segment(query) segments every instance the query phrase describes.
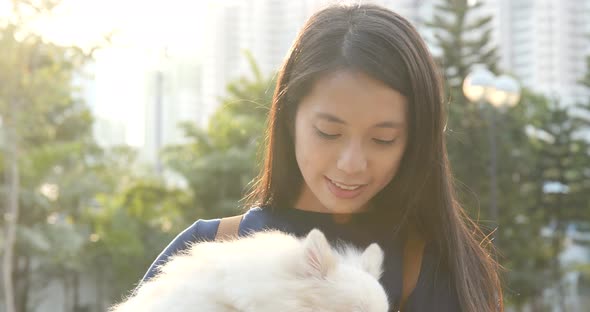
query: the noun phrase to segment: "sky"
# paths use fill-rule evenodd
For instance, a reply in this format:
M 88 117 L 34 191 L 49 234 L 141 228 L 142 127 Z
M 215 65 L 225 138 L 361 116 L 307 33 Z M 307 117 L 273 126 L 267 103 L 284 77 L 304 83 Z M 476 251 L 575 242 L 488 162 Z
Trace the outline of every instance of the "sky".
M 190 39 L 195 37 L 196 32 L 200 33 L 200 29 L 184 27 L 188 25 L 195 25 L 193 21 L 202 19 L 207 1 L 153 0 L 63 0 L 61 4 L 56 8 L 51 16 L 39 19 L 34 23 L 34 27 L 47 38 L 55 42 L 65 44 L 74 44 L 85 47 L 89 46 L 99 41 L 102 35 L 115 30 L 117 35 L 115 43 L 119 45 L 147 48 L 152 48 L 167 45 L 175 46 L 181 49 L 194 48 L 198 43 Z M 10 14 L 11 0 L 0 0 L 0 15 L 5 16 Z
M 48 40 L 63 45 L 75 45 L 86 49 L 104 42 L 103 38 L 106 34 L 113 33 L 112 40 L 110 45 L 97 51 L 95 55 L 96 64 L 91 68 L 96 72 L 97 82 L 95 88 L 96 93 L 94 112 L 97 116 L 126 123 L 128 129 L 125 140 L 129 144 L 138 146 L 143 144 L 144 106 L 131 100 L 130 92 L 141 92 L 142 69 L 158 66 L 158 59 L 165 47 L 169 53 L 198 55 L 203 35 L 202 21 L 208 5 L 205 1 L 159 0 L 64 0 L 53 12 L 52 15 L 36 19 L 31 24 L 31 28 Z M 11 0 L 0 0 L 0 17 L 11 16 Z

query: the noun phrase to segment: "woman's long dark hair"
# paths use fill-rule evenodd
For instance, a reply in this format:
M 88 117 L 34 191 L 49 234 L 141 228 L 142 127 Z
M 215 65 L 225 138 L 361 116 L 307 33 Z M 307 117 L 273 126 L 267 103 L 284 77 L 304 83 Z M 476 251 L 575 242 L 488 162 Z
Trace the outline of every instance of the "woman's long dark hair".
M 303 179 L 295 158 L 293 134 L 294 120 L 298 105 L 318 79 L 336 70 L 345 69 L 362 72 L 385 83 L 408 98 L 408 143 L 396 176 L 372 201 L 380 220 L 401 224 L 401 231 L 416 230 L 440 250 L 443 263 L 451 272 L 463 311 L 502 311 L 502 295 L 497 264 L 482 244 L 481 230 L 466 214 L 456 199 L 445 143 L 446 114 L 442 91 L 440 74 L 423 40 L 411 24 L 396 13 L 375 5 L 337 5 L 321 10 L 309 19 L 297 37 L 279 73 L 269 117 L 264 165 L 248 197 L 250 204 L 272 207 L 278 209 L 293 206 L 299 195 Z

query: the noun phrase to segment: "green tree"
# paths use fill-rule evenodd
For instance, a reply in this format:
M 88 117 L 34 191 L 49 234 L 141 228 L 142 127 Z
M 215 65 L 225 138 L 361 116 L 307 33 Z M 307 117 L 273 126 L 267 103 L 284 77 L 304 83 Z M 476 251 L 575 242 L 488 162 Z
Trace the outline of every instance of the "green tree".
M 442 55 L 438 60 L 444 73 L 449 88 L 458 90 L 459 92 L 464 78 L 469 72 L 474 64 L 485 64 L 492 72 L 497 72 L 497 63 L 499 59 L 497 52 L 497 47 L 491 44 L 492 27 L 491 22 L 493 17 L 489 16 L 476 17 L 484 2 L 478 2 L 474 5 L 470 5 L 468 0 L 445 0 L 441 3 L 436 5 L 433 20 L 426 23 L 434 32 L 434 42 L 430 42 L 442 50 Z M 464 99 L 460 93 L 451 95 Z
M 433 20 L 427 24 L 434 32 L 434 42 L 430 43 L 443 51 L 438 60 L 446 81 L 445 89 L 449 97 L 448 144 L 449 156 L 455 175 L 460 198 L 471 215 L 477 219 L 484 228 L 490 228 L 488 205 L 490 201 L 490 180 L 489 176 L 490 150 L 489 141 L 491 118 L 495 119 L 496 123 L 494 135 L 497 143 L 497 166 L 499 220 L 490 220 L 499 225 L 495 236 L 496 246 L 499 250 L 501 264 L 506 268 L 506 301 L 519 306 L 538 297 L 543 289 L 553 284 L 552 278 L 547 269 L 550 265 L 550 259 L 557 254 L 553 246 L 538 236 L 542 227 L 546 226 L 553 214 L 545 207 L 550 197 L 542 191 L 547 178 L 547 168 L 539 167 L 549 159 L 540 152 L 553 151 L 553 147 L 534 137 L 528 135 L 526 129 L 542 129 L 555 127 L 559 113 L 545 97 L 524 90 L 519 106 L 503 109 L 498 109 L 486 104 L 475 104 L 467 102 L 462 91 L 462 83 L 474 64 L 485 64 L 489 69 L 498 74 L 496 48 L 490 43 L 491 29 L 491 17 L 475 16 L 483 3 L 470 6 L 467 0 L 445 0 L 438 6 Z M 566 172 L 585 170 L 581 160 L 584 155 L 578 153 L 578 160 L 568 163 Z M 568 194 L 567 199 L 571 207 L 586 207 L 578 202 L 588 199 Z M 570 122 L 572 117 L 568 115 L 560 122 Z M 581 141 L 573 145 L 583 150 Z M 570 201 L 578 201 L 577 205 Z
M 578 118 L 574 118 L 567 107 L 561 106 L 557 100 L 549 101 L 548 112 L 541 121 L 540 129 L 548 136 L 546 140 L 538 142 L 534 145 L 538 159 L 536 168 L 539 180 L 547 187 L 551 183 L 559 188 L 552 190 L 545 187 L 538 197 L 538 207 L 545 211 L 545 224 L 551 224 L 553 231 L 551 239 L 551 262 L 548 267 L 552 283 L 551 287 L 557 285 L 560 295 L 560 305 L 565 308 L 565 299 L 562 287 L 560 283 L 564 270 L 558 261 L 558 257 L 562 251 L 565 238 L 565 228 L 568 222 L 590 220 L 588 211 L 590 199 L 588 195 L 588 172 L 590 168 L 590 142 L 575 135 L 583 129 L 583 125 Z
M 183 212 L 192 209 L 192 197 L 184 190 L 168 187 L 158 178 L 153 178 L 136 178 L 123 189 L 115 193 L 102 193 L 97 195 L 95 203 L 87 209 L 83 217 L 84 223 L 90 225 L 91 231 L 91 243 L 87 244 L 84 249 L 88 265 L 95 268 L 89 272 L 95 278 L 98 289 L 96 297 L 102 299 L 106 298 L 110 302 L 120 301 L 127 292 L 135 287 L 151 263 L 166 244 L 172 240 L 174 236 L 187 226 L 189 221 L 184 218 Z M 98 306 L 97 311 L 104 311 L 106 307 Z
M 580 102 L 582 103 L 577 103 L 577 108 L 583 113 L 576 117 L 583 125 L 586 131 L 590 131 L 590 97 L 584 101 Z M 586 71 L 584 76 L 580 79 L 579 83 L 590 93 L 590 55 L 588 55 L 586 59 Z
M 469 5 L 468 0 L 446 0 L 436 5 L 433 20 L 425 24 L 434 32 L 434 40 L 431 44 L 441 49 L 442 54 L 436 59 L 445 78 L 445 88 L 449 101 L 448 107 L 449 117 L 447 130 L 449 157 L 454 172 L 457 178 L 457 184 L 460 198 L 472 215 L 485 220 L 489 219 L 488 210 L 479 211 L 480 202 L 484 204 L 489 202 L 489 179 L 484 178 L 489 175 L 487 164 L 490 164 L 488 138 L 489 116 L 497 112 L 485 105 L 481 106 L 469 102 L 464 96 L 462 90 L 462 83 L 474 64 L 485 64 L 490 70 L 495 71 L 497 67 L 497 48 L 490 43 L 491 29 L 491 16 L 476 17 L 483 4 Z M 504 127 L 505 119 L 497 118 Z
M 61 206 L 61 199 L 71 198 L 61 188 L 62 196 L 57 193 L 59 186 L 55 179 L 86 157 L 93 155 L 97 149 L 91 138 L 92 119 L 87 109 L 75 95 L 77 91 L 71 82 L 89 56 L 79 49 L 62 47 L 46 42 L 36 35 L 29 33 L 22 27 L 25 23 L 19 11 L 24 6 L 39 14 L 45 14 L 55 6 L 55 1 L 47 1 L 38 5 L 24 1 L 13 1 L 16 21 L 2 21 L 0 28 L 0 112 L 3 121 L 2 128 L 4 133 L 2 155 L 3 188 L 1 196 L 8 204 L 3 206 L 7 218 L 1 219 L 5 234 L 3 260 L 4 294 L 7 311 L 25 311 L 29 305 L 29 294 L 32 287 L 43 288 L 45 281 L 35 280 L 37 267 L 32 266 L 32 260 L 50 260 L 43 253 L 52 246 L 46 244 L 56 227 L 43 227 L 54 220 L 69 220 L 79 206 Z M 77 244 L 73 243 L 67 247 L 76 248 Z M 75 227 L 59 229 L 69 231 Z M 84 238 L 77 236 L 77 241 Z
M 195 125 L 187 123 L 182 125 L 189 143 L 167 147 L 163 153 L 166 165 L 185 177 L 194 196 L 196 209 L 186 213 L 188 219 L 207 217 L 215 217 L 234 214 L 248 184 L 255 177 L 257 154 L 264 132 L 266 115 L 272 99 L 274 82 L 272 78 L 267 78 L 261 73 L 250 53 L 245 53 L 251 68 L 251 77 L 242 77 L 230 83 L 227 88 L 228 94 L 220 99 L 222 104 L 210 119 L 208 129 L 200 129 Z M 201 216 L 196 213 L 205 212 Z
M 584 76 L 580 81 L 580 83 L 584 86 L 588 88 L 590 88 L 590 55 L 588 55 L 586 59 L 587 68 Z

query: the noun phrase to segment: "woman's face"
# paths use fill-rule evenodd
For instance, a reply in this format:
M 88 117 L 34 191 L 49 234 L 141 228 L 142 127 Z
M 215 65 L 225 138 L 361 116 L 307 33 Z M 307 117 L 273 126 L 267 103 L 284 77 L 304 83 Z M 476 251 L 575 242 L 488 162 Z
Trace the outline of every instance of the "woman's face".
M 295 121 L 295 145 L 296 159 L 304 180 L 301 193 L 296 204 L 298 209 L 320 212 L 341 213 L 352 213 L 366 209 L 370 200 L 391 181 L 396 173 L 404 152 L 407 140 L 407 99 L 400 93 L 381 82 L 370 77 L 363 73 L 346 70 L 342 70 L 328 75 L 317 81 L 309 94 L 303 98 L 298 108 Z

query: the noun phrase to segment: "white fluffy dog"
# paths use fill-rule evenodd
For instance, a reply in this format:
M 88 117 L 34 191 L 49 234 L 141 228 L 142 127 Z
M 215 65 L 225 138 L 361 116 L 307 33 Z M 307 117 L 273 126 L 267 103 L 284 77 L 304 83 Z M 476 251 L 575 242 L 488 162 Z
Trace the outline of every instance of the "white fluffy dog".
M 122 303 L 111 308 L 110 312 L 183 312 L 196 311 L 219 312 L 321 312 L 333 311 L 344 312 L 388 312 L 388 300 L 384 290 L 378 281 L 382 271 L 383 253 L 378 244 L 372 244 L 362 252 L 350 246 L 336 249 L 330 246 L 323 233 L 314 229 L 305 238 L 299 239 L 291 235 L 276 231 L 259 232 L 248 237 L 229 241 L 205 242 L 192 245 L 187 252 L 172 257 L 160 270 L 158 274 L 139 288 L 136 294 Z

